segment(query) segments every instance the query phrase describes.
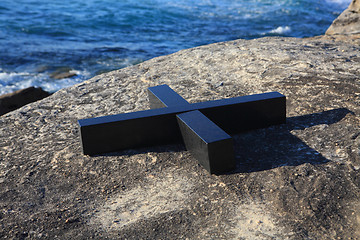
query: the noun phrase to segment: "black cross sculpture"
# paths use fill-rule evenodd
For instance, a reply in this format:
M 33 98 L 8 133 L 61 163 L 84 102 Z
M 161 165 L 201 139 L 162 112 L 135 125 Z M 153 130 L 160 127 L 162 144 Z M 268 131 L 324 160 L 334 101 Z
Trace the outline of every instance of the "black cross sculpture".
M 273 92 L 190 104 L 167 85 L 162 85 L 148 88 L 148 95 L 151 109 L 142 111 L 78 120 L 80 130 L 83 153 L 89 155 L 93 155 L 126 149 L 174 143 L 183 141 L 186 147 L 209 172 L 217 174 L 226 172 L 235 168 L 235 161 L 232 138 L 227 133 L 233 134 L 283 123 L 286 121 L 286 97 L 278 92 Z

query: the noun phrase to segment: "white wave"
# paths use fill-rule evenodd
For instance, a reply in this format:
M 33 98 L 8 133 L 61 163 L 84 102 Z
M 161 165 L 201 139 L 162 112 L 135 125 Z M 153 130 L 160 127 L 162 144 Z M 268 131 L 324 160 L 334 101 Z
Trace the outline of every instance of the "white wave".
M 77 74 L 77 77 L 58 79 L 57 80 L 51 79 L 47 73 L 39 73 L 19 72 L 21 73 L 13 72 L 0 72 L 0 95 L 16 91 L 17 90 L 27 88 L 33 86 L 38 87 L 42 87 L 46 91 L 50 92 L 54 92 L 66 87 L 68 87 L 81 82 L 85 80 L 90 77 L 90 73 L 87 71 L 73 70 L 74 73 Z
M 291 31 L 291 28 L 289 26 L 285 26 L 285 27 L 280 26 L 278 27 L 277 28 L 270 31 L 267 33 L 276 34 L 283 34 L 287 33 Z
M 43 88 L 45 90 L 49 92 L 55 92 L 63 88 L 66 88 L 72 86 L 81 82 L 89 78 L 90 78 L 90 73 L 87 71 L 74 70 L 70 72 L 72 72 L 76 74 L 77 76 L 75 77 L 59 79 L 55 80 L 47 81 L 42 82 L 39 86 Z
M 24 72 L 26 73 L 17 73 L 13 72 L 9 73 L 4 72 L 0 72 L 0 82 L 10 82 L 17 78 L 20 78 L 29 76 L 31 74 Z

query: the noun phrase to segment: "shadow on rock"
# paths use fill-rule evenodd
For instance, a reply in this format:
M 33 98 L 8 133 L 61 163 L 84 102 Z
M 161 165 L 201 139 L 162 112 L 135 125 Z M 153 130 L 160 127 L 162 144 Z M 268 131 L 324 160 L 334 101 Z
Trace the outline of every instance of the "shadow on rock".
M 297 166 L 305 163 L 316 164 L 327 163 L 329 160 L 327 159 L 300 139 L 291 133 L 294 130 L 302 130 L 319 125 L 328 125 L 336 123 L 340 121 L 348 114 L 352 112 L 345 108 L 341 108 L 318 113 L 295 117 L 287 118 L 287 123 L 285 124 L 243 133 L 233 136 L 235 144 L 235 152 L 237 167 L 235 171 L 228 173 L 250 172 L 267 170 L 282 166 Z M 315 128 L 313 133 L 315 136 L 317 131 L 321 131 L 321 128 Z
M 286 118 L 288 123 L 267 128 L 250 131 L 233 136 L 236 161 L 237 166 L 235 170 L 226 174 L 231 174 L 245 172 L 250 172 L 267 170 L 282 166 L 295 166 L 307 163 L 316 164 L 325 163 L 329 161 L 318 152 L 310 147 L 300 139 L 292 134 L 291 131 L 296 130 L 302 130 L 319 125 L 327 124 L 328 125 L 336 123 L 340 121 L 348 114 L 352 112 L 345 108 L 341 108 L 318 113 L 295 117 Z M 177 152 L 186 150 L 183 144 L 172 144 L 170 145 L 156 146 L 136 149 L 132 149 L 116 152 L 101 154 L 101 156 L 117 156 L 141 154 L 151 152 Z

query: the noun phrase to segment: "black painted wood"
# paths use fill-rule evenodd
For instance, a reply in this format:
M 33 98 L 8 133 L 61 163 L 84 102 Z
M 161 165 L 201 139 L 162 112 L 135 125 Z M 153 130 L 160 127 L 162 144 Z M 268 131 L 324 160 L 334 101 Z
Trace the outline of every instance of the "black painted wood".
M 231 170 L 235 167 L 235 161 L 233 147 L 233 141 L 231 137 L 203 114 L 197 110 L 176 115 L 183 141 L 186 147 L 205 169 L 212 173 L 219 174 Z M 189 103 L 167 85 L 160 85 L 148 89 L 148 94 L 150 106 L 152 109 L 156 108 L 177 106 L 180 105 L 187 105 Z
M 166 84 L 162 85 L 148 88 L 148 96 L 150 107 L 151 109 L 155 109 L 165 107 L 172 107 L 181 105 L 185 105 L 189 104 L 189 103 Z
M 199 111 L 195 110 L 177 115 L 178 122 L 187 151 L 188 149 L 194 157 L 199 161 L 202 166 L 212 174 L 218 174 L 232 170 L 235 168 L 235 163 L 233 141 L 230 135 L 229 135 L 220 128 Z
M 267 93 L 203 102 L 148 110 L 87 119 L 82 119 L 78 121 L 80 129 L 81 140 L 84 154 L 92 155 L 132 148 L 151 146 L 178 142 L 182 139 L 176 118 L 176 115 L 186 112 L 198 110 L 225 131 L 231 134 L 254 129 L 266 127 L 276 124 L 286 123 L 286 101 L 285 96 L 277 92 Z

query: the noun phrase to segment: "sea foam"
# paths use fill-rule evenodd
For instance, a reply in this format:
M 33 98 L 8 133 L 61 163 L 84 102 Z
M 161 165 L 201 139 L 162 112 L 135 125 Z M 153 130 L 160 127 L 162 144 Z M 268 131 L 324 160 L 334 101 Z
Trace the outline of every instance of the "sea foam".
M 284 26 L 281 26 L 277 27 L 277 28 L 270 31 L 267 33 L 274 34 L 281 34 L 279 35 L 291 32 L 291 28 L 288 26 L 282 27 Z

